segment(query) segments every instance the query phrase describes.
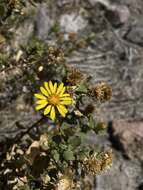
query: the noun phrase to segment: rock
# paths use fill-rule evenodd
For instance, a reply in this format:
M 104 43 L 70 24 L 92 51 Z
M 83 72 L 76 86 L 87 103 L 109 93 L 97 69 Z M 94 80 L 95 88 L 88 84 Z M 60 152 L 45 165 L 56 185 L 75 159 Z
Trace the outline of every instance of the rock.
M 70 32 L 69 33 L 71 32 L 76 33 L 82 30 L 87 26 L 87 22 L 82 16 L 77 14 L 73 12 L 74 13 L 66 14 L 61 15 L 60 22 L 61 29 L 66 32 Z
M 20 25 L 15 32 L 14 36 L 14 40 L 12 42 L 12 47 L 16 49 L 20 49 L 18 48 L 22 45 L 24 45 L 22 46 L 27 45 L 28 41 L 32 36 L 34 31 L 34 23 L 31 22 L 33 21 L 29 19 L 29 20 L 24 22 L 22 26 Z
M 111 4 L 110 3 L 108 0 L 89 0 L 89 3 L 93 6 L 97 3 L 101 3 L 103 5 L 107 7 Z
M 96 5 L 97 3 L 102 5 L 105 9 L 105 16 L 112 25 L 112 26 L 117 27 L 118 27 L 126 23 L 127 23 L 128 20 L 130 15 L 129 9 L 124 5 L 120 5 L 116 3 L 111 3 L 110 1 L 106 0 L 91 0 L 88 2 L 90 2 L 92 6 Z
M 54 24 L 53 19 L 50 18 L 50 14 L 47 12 L 49 11 L 45 3 L 44 3 L 40 5 L 39 8 L 37 15 L 36 22 L 37 36 L 41 39 L 43 40 L 47 38 L 48 36 L 48 34 L 50 30 L 53 25 Z
M 118 121 L 113 121 L 111 128 L 111 137 L 112 145 L 116 148 L 120 148 L 120 152 L 113 148 L 113 156 L 114 154 L 113 164 L 110 170 L 106 172 L 101 175 L 96 176 L 95 181 L 95 185 L 94 189 L 97 190 L 129 190 L 134 190 L 138 188 L 140 190 L 142 189 L 142 182 L 143 172 L 142 163 L 143 159 L 142 155 L 143 149 L 143 123 L 141 122 L 133 122 L 131 123 L 124 120 L 116 120 Z M 122 153 L 126 154 L 130 159 L 125 159 L 124 155 Z
M 126 39 L 128 41 L 140 46 L 143 46 L 143 25 L 139 24 L 138 24 L 134 26 L 129 29 L 128 32 L 124 35 L 124 39 Z
M 60 8 L 67 5 L 72 5 L 77 2 L 74 1 L 76 0 L 58 0 L 56 1 L 58 6 L 59 8 L 60 6 Z
M 109 6 L 109 7 L 106 12 L 105 15 L 109 21 L 112 25 L 112 26 L 117 27 L 118 27 L 126 23 L 127 23 L 128 20 L 130 15 L 129 9 L 126 6 L 122 5 L 115 5 L 113 6 Z
M 130 161 L 123 158 L 118 152 L 115 151 L 113 152 L 114 156 L 114 160 L 113 165 L 110 170 L 103 174 L 96 177 L 96 184 L 94 189 L 97 190 L 133 190 L 137 189 L 138 184 L 141 184 L 142 182 L 142 170 L 141 165 L 137 162 Z
M 142 162 L 143 162 L 143 126 L 143 122 L 132 122 L 132 123 L 122 120 L 117 120 L 119 121 L 114 121 L 112 127 L 111 131 L 112 131 L 111 137 L 118 147 L 118 148 L 123 150 L 125 155 L 132 160 L 134 160 L 136 159 Z

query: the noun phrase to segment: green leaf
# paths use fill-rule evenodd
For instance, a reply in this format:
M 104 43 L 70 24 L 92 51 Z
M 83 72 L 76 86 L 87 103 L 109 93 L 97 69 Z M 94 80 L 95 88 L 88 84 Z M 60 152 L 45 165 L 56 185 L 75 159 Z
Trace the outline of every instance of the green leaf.
M 63 122 L 61 128 L 63 130 L 69 128 L 69 125 L 65 122 Z
M 57 150 L 54 150 L 50 153 L 52 154 L 55 161 L 58 162 L 60 157 L 60 156 Z
M 81 140 L 80 137 L 76 136 L 75 137 L 71 137 L 68 139 L 68 143 L 74 148 L 80 145 L 81 144 Z
M 96 128 L 95 127 L 95 122 L 93 116 L 91 115 L 89 119 L 89 127 L 92 129 Z
M 75 135 L 78 136 L 81 140 L 82 143 L 86 137 L 86 134 L 82 132 L 79 132 Z
M 67 145 L 63 144 L 60 144 L 59 147 L 60 149 L 65 150 L 67 149 Z
M 71 160 L 75 160 L 75 158 L 73 152 L 71 150 L 68 150 L 64 151 L 63 155 L 64 159 L 68 161 Z
M 76 90 L 77 92 L 86 93 L 88 92 L 87 87 L 83 84 L 81 84 Z

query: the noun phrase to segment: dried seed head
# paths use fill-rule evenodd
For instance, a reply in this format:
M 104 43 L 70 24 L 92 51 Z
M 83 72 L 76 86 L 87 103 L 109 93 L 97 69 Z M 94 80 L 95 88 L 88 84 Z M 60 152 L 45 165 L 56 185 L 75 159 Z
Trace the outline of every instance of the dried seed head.
M 87 43 L 85 39 L 82 39 L 78 41 L 77 46 L 79 48 L 86 48 L 87 47 Z
M 69 38 L 71 41 L 75 41 L 77 37 L 77 33 L 73 32 L 72 32 L 68 34 L 69 36 Z
M 102 169 L 101 166 L 101 162 L 95 158 L 91 157 L 89 158 L 84 160 L 83 163 L 83 168 L 86 173 L 92 175 L 96 175 L 100 174 Z
M 103 153 L 102 158 L 102 163 L 101 168 L 102 166 L 102 171 L 103 171 L 111 167 L 112 165 L 113 159 L 113 155 L 112 150 L 110 150 L 108 151 Z
M 98 155 L 98 157 L 98 159 L 96 154 L 94 154 L 86 158 L 85 159 L 82 164 L 82 167 L 84 171 L 88 174 L 93 175 L 97 175 L 104 171 L 108 169 L 112 166 L 113 159 L 113 155 L 111 150 L 109 151 L 103 152 Z
M 70 190 L 72 188 L 73 184 L 72 180 L 69 178 L 67 177 L 69 176 L 62 176 L 61 180 L 60 178 L 56 186 L 56 190 Z
M 100 122 L 97 124 L 97 128 L 100 129 L 106 129 L 108 127 L 106 123 L 104 122 Z
M 48 63 L 51 64 L 58 64 L 66 62 L 65 61 L 64 54 L 62 50 L 53 46 L 50 46 L 48 49 Z
M 67 77 L 67 82 L 68 82 L 72 85 L 74 85 L 72 86 L 79 84 L 77 83 L 81 83 L 79 82 L 83 79 L 83 75 L 78 69 L 74 68 L 71 68 L 71 69 L 68 74 Z
M 84 112 L 85 116 L 86 115 L 90 114 L 94 112 L 95 108 L 93 104 L 88 104 L 85 108 L 83 112 Z
M 8 8 L 11 9 L 16 9 L 20 8 L 20 1 L 18 0 L 9 0 L 8 3 Z
M 95 87 L 90 90 L 90 94 L 98 100 L 98 101 L 102 102 L 109 101 L 111 99 L 112 95 L 112 90 L 110 86 L 102 82 L 102 83 L 97 84 Z

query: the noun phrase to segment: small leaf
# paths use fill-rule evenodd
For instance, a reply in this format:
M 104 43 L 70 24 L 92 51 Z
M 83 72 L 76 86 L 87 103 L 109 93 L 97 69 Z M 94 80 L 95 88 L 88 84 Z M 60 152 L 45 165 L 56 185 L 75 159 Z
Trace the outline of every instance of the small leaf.
M 66 158 L 64 159 L 68 161 L 71 160 L 75 160 L 75 158 L 73 152 L 70 150 L 66 150 L 65 152 L 64 150 L 63 157 Z
M 75 137 L 71 137 L 68 139 L 68 143 L 74 148 L 80 145 L 81 144 L 81 140 L 80 137 L 76 136 Z
M 55 161 L 58 162 L 60 157 L 59 152 L 58 154 L 57 150 L 54 150 L 51 152 Z
M 63 122 L 61 128 L 63 130 L 68 128 L 70 126 L 65 122 Z
M 63 144 L 60 144 L 59 147 L 60 149 L 65 150 L 67 149 L 67 145 Z
M 81 84 L 76 90 L 77 92 L 86 93 L 88 92 L 86 91 L 88 91 L 86 86 L 83 84 Z
M 89 121 L 89 127 L 92 129 L 96 128 L 95 127 L 95 122 L 93 116 L 90 116 Z

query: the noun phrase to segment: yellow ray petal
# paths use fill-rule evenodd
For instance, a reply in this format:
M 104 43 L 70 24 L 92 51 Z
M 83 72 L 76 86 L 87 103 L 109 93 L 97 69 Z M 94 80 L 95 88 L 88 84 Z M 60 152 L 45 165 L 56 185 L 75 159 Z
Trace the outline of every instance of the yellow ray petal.
M 45 108 L 44 112 L 44 116 L 45 115 L 49 114 L 50 111 L 52 106 L 50 105 L 49 105 Z
M 60 104 L 63 105 L 71 105 L 72 103 L 72 101 L 61 101 Z
M 52 94 L 54 93 L 54 87 L 52 82 L 50 80 L 49 83 L 49 87 Z
M 53 92 L 54 93 L 56 93 L 57 89 L 57 83 L 58 82 L 54 83 Z
M 36 101 L 36 104 L 42 104 L 47 103 L 48 105 L 48 101 L 44 99 Z
M 50 114 L 50 118 L 53 120 L 55 120 L 55 110 L 54 106 L 52 106 Z
M 48 97 L 49 97 L 49 93 L 48 92 L 44 87 L 40 87 L 40 89 L 42 93 L 43 94 Z
M 62 96 L 66 89 L 67 88 L 63 87 L 59 94 L 61 95 L 59 96 Z
M 51 92 L 48 85 L 48 82 L 44 82 L 44 85 L 49 95 L 51 94 Z
M 57 108 L 59 112 L 62 116 L 63 117 L 65 117 L 67 112 L 68 112 L 66 108 L 64 107 L 66 106 L 61 105 L 57 105 Z
M 70 97 L 70 94 L 66 93 L 58 95 L 61 97 Z
M 34 108 L 37 110 L 39 110 L 43 108 L 47 105 L 47 102 L 44 103 L 39 105 Z
M 37 94 L 34 94 L 35 97 L 41 99 L 46 100 L 47 98 L 41 94 L 35 93 Z
M 57 91 L 56 95 L 57 94 L 59 94 L 62 90 L 64 85 L 65 84 L 61 83 L 58 88 Z
M 72 101 L 74 100 L 70 97 L 62 97 L 61 96 L 60 101 Z

